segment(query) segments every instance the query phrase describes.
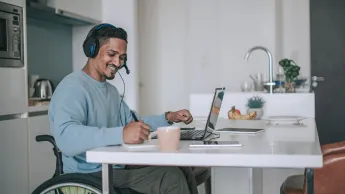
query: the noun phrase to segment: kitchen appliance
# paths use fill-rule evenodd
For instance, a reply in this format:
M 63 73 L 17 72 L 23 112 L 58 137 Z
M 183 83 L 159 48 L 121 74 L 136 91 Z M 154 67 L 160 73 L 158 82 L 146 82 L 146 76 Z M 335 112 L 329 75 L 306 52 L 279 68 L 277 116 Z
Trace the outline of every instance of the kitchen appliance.
M 17 6 L 1 2 L 0 3 L 0 67 L 24 67 L 24 58 L 23 37 L 23 11 L 22 7 Z
M 34 84 L 34 93 L 33 97 L 42 100 L 47 100 L 51 99 L 53 92 L 53 87 L 51 81 L 47 79 L 37 79 Z
M 24 2 L 16 0 L 6 0 L 6 2 L 10 2 L 11 4 L 0 2 L 0 140 L 1 166 L 6 166 L 0 172 L 1 175 L 6 174 L 7 178 L 0 181 L 1 193 L 29 193 L 29 174 L 32 170 L 29 155 L 31 144 L 33 140 L 29 134 L 33 132 L 27 128 L 30 123 L 28 119 L 29 113 L 27 93 L 27 69 L 18 67 L 24 67 L 24 58 L 23 53 L 24 49 L 23 40 L 23 10 Z M 34 126 L 40 126 L 38 123 Z

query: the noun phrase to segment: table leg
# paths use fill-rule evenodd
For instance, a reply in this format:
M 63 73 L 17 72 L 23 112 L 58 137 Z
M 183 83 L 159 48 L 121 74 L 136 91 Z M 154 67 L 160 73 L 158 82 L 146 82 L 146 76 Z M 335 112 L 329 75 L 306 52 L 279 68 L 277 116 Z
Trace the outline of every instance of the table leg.
M 102 164 L 102 193 L 105 194 L 112 194 L 113 189 L 113 185 L 112 181 L 113 177 L 112 165 L 110 164 Z
M 212 181 L 212 194 L 227 194 L 231 193 L 242 194 L 262 194 L 263 192 L 262 169 L 254 168 L 246 168 L 224 167 L 212 167 L 212 173 L 211 177 Z

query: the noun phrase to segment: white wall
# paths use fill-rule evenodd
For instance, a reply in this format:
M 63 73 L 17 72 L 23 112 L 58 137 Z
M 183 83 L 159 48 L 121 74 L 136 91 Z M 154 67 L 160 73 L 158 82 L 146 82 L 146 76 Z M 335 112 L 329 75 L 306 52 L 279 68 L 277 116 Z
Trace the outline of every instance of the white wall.
M 279 42 L 283 53 L 283 57 L 288 57 L 294 59 L 296 63 L 301 66 L 301 73 L 305 76 L 310 77 L 310 71 L 311 73 L 310 64 L 310 17 L 309 0 L 292 0 L 286 1 L 280 0 L 283 8 L 282 13 L 282 22 L 283 24 L 281 32 L 282 32 L 282 38 Z
M 159 0 L 148 0 L 144 1 L 138 1 L 138 22 L 139 44 L 139 52 L 138 54 L 140 63 L 138 64 L 138 68 L 140 84 L 139 92 L 140 102 L 139 104 L 140 108 L 140 113 L 145 116 L 147 112 L 151 113 L 156 112 L 160 109 L 161 105 L 161 93 L 156 91 L 161 91 L 160 87 L 161 73 L 162 72 L 161 67 L 159 60 L 161 57 L 159 51 L 160 51 L 159 44 L 160 39 L 159 38 L 160 33 L 158 33 L 159 9 Z
M 125 69 L 119 70 L 125 82 L 125 97 L 124 99 L 131 109 L 139 111 L 138 98 L 139 94 L 138 73 L 137 66 L 138 68 L 138 54 L 137 49 L 138 45 L 137 20 L 137 0 L 128 0 L 124 1 L 118 0 L 102 0 L 102 22 L 110 23 L 118 27 L 120 27 L 126 30 L 128 34 L 128 49 L 127 47 L 128 59 L 127 64 L 131 72 L 128 76 L 125 72 Z M 87 60 L 83 52 L 82 48 L 82 44 L 88 32 L 93 26 L 84 26 L 80 27 L 74 27 L 73 30 L 73 71 L 79 70 L 86 64 Z M 110 80 L 109 83 L 115 85 L 121 94 L 124 92 L 123 82 L 118 74 L 114 80 Z
M 277 74 L 279 60 L 286 57 L 293 58 L 301 67 L 302 74 L 310 77 L 309 18 L 309 0 L 292 0 L 288 1 L 278 0 L 185 0 L 164 1 L 154 0 L 147 0 L 139 2 L 139 6 L 140 72 L 140 82 L 142 83 L 140 103 L 142 114 L 154 114 L 169 110 L 175 110 L 188 107 L 188 97 L 190 93 L 212 93 L 215 87 L 225 86 L 228 92 L 240 91 L 240 84 L 244 81 L 250 81 L 249 74 L 263 72 L 268 79 L 268 57 L 263 51 L 255 51 L 248 62 L 243 61 L 245 54 L 251 47 L 259 45 L 266 47 L 270 50 L 273 56 L 274 68 L 274 74 Z
M 82 46 L 87 34 L 88 34 L 89 30 L 94 26 L 91 25 L 89 26 L 74 26 L 72 32 L 72 40 L 73 40 L 72 44 L 73 60 L 73 71 L 80 71 L 85 65 L 87 61 L 87 57 L 84 55 Z
M 124 67 L 120 72 L 125 82 L 125 97 L 124 99 L 131 109 L 139 111 L 138 98 L 139 93 L 138 72 L 138 35 L 137 12 L 137 0 L 103 0 L 103 22 L 110 23 L 118 27 L 120 27 L 126 30 L 128 35 L 128 41 L 127 54 L 128 56 L 127 65 L 130 71 L 130 75 L 126 75 Z M 124 90 L 122 80 L 118 74 L 115 79 L 110 81 L 109 82 L 116 86 L 121 94 L 122 94 Z

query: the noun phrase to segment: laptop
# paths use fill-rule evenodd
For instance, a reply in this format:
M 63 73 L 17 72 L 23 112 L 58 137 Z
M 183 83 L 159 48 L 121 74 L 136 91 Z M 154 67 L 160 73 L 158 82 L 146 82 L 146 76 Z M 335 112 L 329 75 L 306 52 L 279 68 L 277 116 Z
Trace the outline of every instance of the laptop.
M 210 110 L 206 124 L 204 129 L 203 130 L 191 128 L 189 131 L 188 128 L 185 128 L 181 129 L 180 139 L 183 140 L 202 140 L 214 131 L 218 118 L 221 107 L 223 100 L 225 89 L 225 87 L 221 88 L 216 88 L 214 94 Z

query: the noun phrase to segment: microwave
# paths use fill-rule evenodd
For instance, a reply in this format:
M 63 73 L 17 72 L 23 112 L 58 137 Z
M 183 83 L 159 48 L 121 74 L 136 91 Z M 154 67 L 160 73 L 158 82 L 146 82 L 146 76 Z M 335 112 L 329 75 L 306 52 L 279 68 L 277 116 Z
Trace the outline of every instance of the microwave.
M 24 67 L 24 57 L 23 36 L 23 8 L 18 6 L 13 5 L 1 2 L 0 3 L 0 67 Z

